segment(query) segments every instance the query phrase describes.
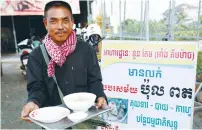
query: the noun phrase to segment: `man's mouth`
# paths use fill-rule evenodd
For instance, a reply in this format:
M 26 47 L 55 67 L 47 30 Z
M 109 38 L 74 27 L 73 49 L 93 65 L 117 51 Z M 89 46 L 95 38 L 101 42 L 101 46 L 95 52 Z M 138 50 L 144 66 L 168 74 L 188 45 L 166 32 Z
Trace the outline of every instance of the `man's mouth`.
M 61 33 L 57 33 L 57 35 L 62 36 L 65 34 L 62 32 Z

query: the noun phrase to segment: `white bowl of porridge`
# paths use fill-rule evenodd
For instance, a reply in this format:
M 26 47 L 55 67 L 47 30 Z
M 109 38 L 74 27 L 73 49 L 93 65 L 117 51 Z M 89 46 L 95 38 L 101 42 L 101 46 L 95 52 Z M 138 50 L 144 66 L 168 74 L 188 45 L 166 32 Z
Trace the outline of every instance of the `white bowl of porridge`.
M 95 104 L 96 96 L 95 94 L 83 92 L 78 92 L 80 93 L 75 93 L 67 95 L 63 98 L 64 102 L 68 108 L 74 111 L 75 112 L 84 112 L 89 111 L 87 110 Z

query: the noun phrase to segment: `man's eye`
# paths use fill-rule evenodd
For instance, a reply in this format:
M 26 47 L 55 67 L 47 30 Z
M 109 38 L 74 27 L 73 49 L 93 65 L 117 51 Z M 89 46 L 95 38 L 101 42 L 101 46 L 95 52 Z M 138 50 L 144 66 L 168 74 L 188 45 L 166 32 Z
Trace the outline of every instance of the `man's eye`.
M 50 20 L 50 23 L 56 23 L 56 21 L 54 20 Z
M 69 19 L 64 19 L 64 22 L 69 22 Z

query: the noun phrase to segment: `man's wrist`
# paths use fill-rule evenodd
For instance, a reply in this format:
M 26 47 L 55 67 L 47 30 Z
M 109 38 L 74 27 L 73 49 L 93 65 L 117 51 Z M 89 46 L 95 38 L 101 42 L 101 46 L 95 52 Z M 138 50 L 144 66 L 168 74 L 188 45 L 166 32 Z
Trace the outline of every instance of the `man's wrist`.
M 39 103 L 36 99 L 30 99 L 26 100 L 26 102 L 24 104 L 24 105 L 30 102 L 32 102 L 36 104 L 37 106 L 38 104 L 39 109 L 41 107 Z

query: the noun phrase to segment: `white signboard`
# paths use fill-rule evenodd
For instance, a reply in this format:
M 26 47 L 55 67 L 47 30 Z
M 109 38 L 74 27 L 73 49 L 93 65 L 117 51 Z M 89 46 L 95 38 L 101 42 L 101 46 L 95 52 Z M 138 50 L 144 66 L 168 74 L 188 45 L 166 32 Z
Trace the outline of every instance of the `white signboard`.
M 120 129 L 132 129 L 139 128 L 143 129 L 147 128 L 168 129 L 176 130 L 181 129 L 188 129 L 192 128 L 193 121 L 194 99 L 194 95 L 196 75 L 197 49 L 198 45 L 196 42 L 182 43 L 184 42 L 149 42 L 127 41 L 103 41 L 102 54 L 102 60 L 101 64 L 104 88 L 105 92 L 109 98 L 109 104 L 114 107 L 113 111 L 101 116 L 104 120 L 112 124 L 112 130 Z M 108 128 L 100 128 L 103 129 L 110 129 Z

